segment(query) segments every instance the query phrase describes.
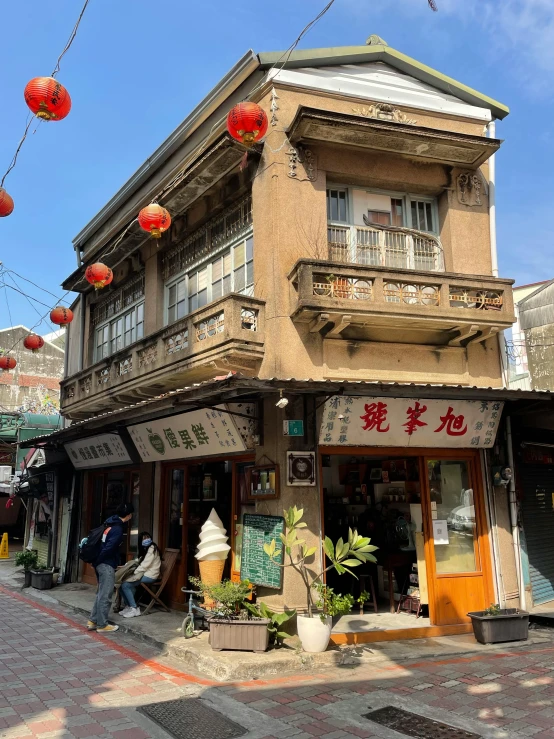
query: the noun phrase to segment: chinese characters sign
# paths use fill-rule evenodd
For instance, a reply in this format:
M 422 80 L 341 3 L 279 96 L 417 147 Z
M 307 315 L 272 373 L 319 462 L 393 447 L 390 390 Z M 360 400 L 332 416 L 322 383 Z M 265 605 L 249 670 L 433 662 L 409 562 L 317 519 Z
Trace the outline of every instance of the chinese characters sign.
M 129 433 L 143 461 L 165 460 L 191 458 L 245 451 L 246 447 L 231 415 L 221 410 L 204 409 L 129 427 Z
M 501 401 L 469 401 L 362 397 L 358 398 L 335 396 L 327 401 L 324 408 L 319 443 L 326 445 L 468 448 L 490 448 L 494 444 L 503 406 Z
M 119 435 L 115 434 L 104 434 L 91 437 L 81 440 L 67 443 L 64 445 L 68 455 L 76 469 L 99 468 L 131 463 L 132 461 Z

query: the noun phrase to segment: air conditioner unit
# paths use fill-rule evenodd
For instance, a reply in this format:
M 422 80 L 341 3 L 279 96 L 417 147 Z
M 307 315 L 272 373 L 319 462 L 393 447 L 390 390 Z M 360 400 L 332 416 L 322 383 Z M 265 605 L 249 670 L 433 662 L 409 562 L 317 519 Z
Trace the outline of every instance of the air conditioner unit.
M 11 466 L 0 466 L 0 483 L 9 483 L 11 479 L 12 474 L 12 470 Z

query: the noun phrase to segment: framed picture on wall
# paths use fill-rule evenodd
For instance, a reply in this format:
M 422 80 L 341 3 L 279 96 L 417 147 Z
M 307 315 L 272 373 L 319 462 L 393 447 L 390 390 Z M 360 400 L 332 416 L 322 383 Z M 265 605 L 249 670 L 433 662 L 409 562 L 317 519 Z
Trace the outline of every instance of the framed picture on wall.
M 316 482 L 316 459 L 315 452 L 287 452 L 287 485 L 292 486 L 315 486 Z
M 370 480 L 375 481 L 381 481 L 382 475 L 382 469 L 380 468 L 374 468 L 370 470 Z
M 247 479 L 247 497 L 249 501 L 275 499 L 280 498 L 280 491 L 279 468 L 278 464 L 268 464 L 266 465 L 255 465 L 246 469 Z

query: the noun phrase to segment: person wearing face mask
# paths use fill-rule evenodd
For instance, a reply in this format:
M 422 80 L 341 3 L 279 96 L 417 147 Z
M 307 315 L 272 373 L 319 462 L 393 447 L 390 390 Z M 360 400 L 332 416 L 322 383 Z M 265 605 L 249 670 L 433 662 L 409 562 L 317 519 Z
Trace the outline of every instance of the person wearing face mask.
M 141 582 L 147 583 L 151 583 L 159 579 L 162 557 L 158 547 L 153 541 L 150 532 L 142 532 L 139 536 L 139 563 L 133 574 L 121 583 L 120 592 L 126 606 L 120 613 L 122 617 L 129 618 L 141 615 L 140 608 L 136 605 L 135 594 Z

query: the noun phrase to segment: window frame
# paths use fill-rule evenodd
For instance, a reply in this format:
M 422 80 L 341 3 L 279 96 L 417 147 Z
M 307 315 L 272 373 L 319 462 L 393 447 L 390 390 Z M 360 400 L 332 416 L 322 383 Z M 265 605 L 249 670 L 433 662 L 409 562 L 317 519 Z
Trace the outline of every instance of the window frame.
M 144 315 L 145 297 L 143 294 L 140 299 L 111 316 L 106 320 L 94 327 L 93 341 L 94 341 L 93 351 L 94 361 L 96 363 L 108 358 L 141 340 L 144 336 Z M 130 340 L 127 344 L 125 338 L 129 331 L 126 331 L 126 318 L 134 313 L 134 324 L 131 325 L 130 332 Z M 107 339 L 100 344 L 98 342 L 98 337 L 100 332 L 104 332 L 107 328 L 108 332 Z M 121 321 L 121 334 L 113 334 L 113 328 Z M 107 346 L 107 354 L 99 355 L 99 346 Z M 114 341 L 116 341 L 119 335 L 121 338 L 121 346 L 112 346 Z M 139 310 L 142 306 L 142 319 L 139 320 Z M 141 325 L 141 334 L 139 337 L 137 329 Z
M 245 284 L 244 288 L 240 290 L 235 289 L 235 272 L 243 266 L 246 282 L 248 277 L 248 264 L 254 263 L 254 234 L 252 226 L 247 231 L 220 245 L 208 255 L 190 264 L 188 268 L 173 276 L 164 283 L 164 326 L 170 325 L 185 318 L 196 310 L 204 309 L 214 302 L 232 293 L 236 293 L 251 296 L 254 292 L 253 270 L 252 272 L 252 284 Z M 230 270 L 231 288 L 229 292 L 213 298 L 213 276 L 212 265 L 218 258 L 223 260 L 228 251 L 230 255 Z M 206 268 L 206 282 L 207 296 L 205 304 L 192 310 L 189 309 L 189 300 L 191 296 L 189 290 L 189 281 L 191 277 Z M 175 287 L 177 296 L 178 286 L 183 281 L 185 285 L 184 296 L 186 309 L 184 314 L 170 321 L 169 314 L 171 307 L 169 301 L 170 290 Z M 235 248 L 244 242 L 244 261 L 242 265 L 235 266 Z M 252 254 L 250 259 L 247 258 L 247 242 L 252 239 Z M 225 276 L 223 272 L 218 281 L 223 282 Z
M 412 202 L 422 202 L 431 204 L 432 211 L 432 217 L 436 230 L 432 231 L 420 231 L 423 233 L 428 233 L 440 239 L 440 230 L 438 204 L 436 197 L 422 195 L 411 192 L 401 192 L 376 188 L 372 188 L 349 185 L 339 185 L 332 183 L 327 183 L 326 188 L 326 212 L 328 212 L 327 201 L 327 191 L 331 190 L 346 192 L 346 221 L 342 221 L 327 219 L 328 225 L 345 226 L 343 225 L 355 226 L 354 222 L 353 205 L 353 190 L 362 190 L 369 194 L 384 195 L 397 200 L 403 200 L 404 222 L 402 227 L 419 231 L 421 230 L 411 223 L 412 217 Z M 363 224 L 357 224 L 361 227 Z

